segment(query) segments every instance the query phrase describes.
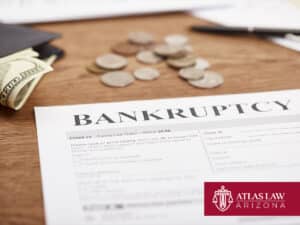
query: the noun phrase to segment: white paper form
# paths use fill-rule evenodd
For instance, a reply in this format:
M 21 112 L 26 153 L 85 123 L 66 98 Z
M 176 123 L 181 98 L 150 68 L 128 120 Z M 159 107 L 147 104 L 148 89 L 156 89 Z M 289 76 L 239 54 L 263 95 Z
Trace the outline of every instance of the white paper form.
M 179 11 L 200 8 L 212 7 L 219 4 L 219 0 L 160 0 L 150 1 L 128 0 L 0 0 L 0 21 L 7 23 L 19 23 L 23 24 L 26 23 L 47 22 L 56 21 L 73 20 L 97 18 L 102 18 L 127 15 L 151 13 Z
M 300 90 L 285 91 L 232 95 L 124 102 L 35 108 L 46 215 L 47 225 L 195 225 L 228 225 L 252 225 L 256 224 L 273 225 L 287 225 L 300 223 L 300 217 L 203 217 L 203 181 L 300 181 L 300 155 Z
M 227 26 L 258 27 L 277 28 L 296 29 L 300 29 L 300 0 L 266 0 L 262 1 L 258 0 L 229 0 L 225 3 L 227 3 L 229 7 L 217 8 L 209 10 L 204 10 L 194 11 L 193 15 Z M 300 51 L 300 42 L 283 38 L 274 37 L 270 37 L 270 40 L 278 44 L 291 49 L 298 51 Z

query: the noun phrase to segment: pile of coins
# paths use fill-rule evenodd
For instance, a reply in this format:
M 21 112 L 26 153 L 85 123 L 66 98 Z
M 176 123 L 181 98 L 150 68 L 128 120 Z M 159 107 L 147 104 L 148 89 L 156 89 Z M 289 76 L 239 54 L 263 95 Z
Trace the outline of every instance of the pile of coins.
M 185 80 L 191 85 L 198 88 L 214 88 L 223 84 L 224 80 L 222 75 L 216 72 L 208 70 L 210 67 L 210 63 L 203 58 L 197 57 L 193 54 L 193 49 L 189 42 L 188 37 L 180 34 L 169 35 L 164 38 L 164 43 L 159 44 L 155 44 L 155 39 L 152 34 L 144 32 L 134 32 L 129 33 L 127 41 L 118 43 L 111 48 L 113 53 L 102 55 L 96 58 L 95 62 L 87 66 L 87 70 L 92 73 L 101 75 L 100 80 L 106 85 L 112 87 L 125 87 L 133 83 L 135 79 L 147 81 L 158 79 L 160 76 L 160 72 L 156 69 L 148 66 L 165 62 L 169 66 L 178 70 L 179 77 Z M 127 67 L 128 63 L 127 57 L 130 57 L 135 56 L 137 61 L 147 66 L 139 68 L 131 73 L 122 70 Z

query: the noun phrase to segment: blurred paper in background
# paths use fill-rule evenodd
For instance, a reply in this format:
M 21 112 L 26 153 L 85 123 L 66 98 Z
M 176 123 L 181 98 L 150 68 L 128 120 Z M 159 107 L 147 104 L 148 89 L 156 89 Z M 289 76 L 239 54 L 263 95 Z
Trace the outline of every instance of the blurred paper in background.
M 0 0 L 0 21 L 7 23 L 30 23 L 55 21 L 74 20 L 96 18 L 103 18 L 107 17 L 129 15 L 150 13 L 165 12 L 180 11 L 201 8 L 208 8 L 220 5 L 223 0 L 157 0 L 151 1 L 129 0 Z
M 221 7 L 212 9 L 202 10 L 197 10 L 193 12 L 193 15 L 224 25 L 229 26 L 261 27 L 276 28 L 300 29 L 300 0 L 266 0 L 262 1 L 258 0 L 226 0 L 228 7 Z M 293 40 L 289 40 L 285 38 L 271 37 L 270 38 L 272 41 L 278 44 L 292 49 L 300 52 L 300 42 Z

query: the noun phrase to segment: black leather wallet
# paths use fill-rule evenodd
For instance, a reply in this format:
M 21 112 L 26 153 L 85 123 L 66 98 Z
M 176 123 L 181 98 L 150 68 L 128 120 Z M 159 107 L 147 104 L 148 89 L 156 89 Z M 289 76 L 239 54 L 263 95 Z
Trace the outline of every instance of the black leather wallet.
M 59 58 L 63 55 L 63 51 L 58 48 L 49 45 L 49 42 L 55 39 L 60 37 L 60 35 L 56 33 L 45 32 L 27 27 L 15 25 L 11 25 L 5 24 L 0 23 L 0 58 L 17 52 L 29 48 L 33 48 L 41 54 L 41 58 L 45 58 L 55 53 Z

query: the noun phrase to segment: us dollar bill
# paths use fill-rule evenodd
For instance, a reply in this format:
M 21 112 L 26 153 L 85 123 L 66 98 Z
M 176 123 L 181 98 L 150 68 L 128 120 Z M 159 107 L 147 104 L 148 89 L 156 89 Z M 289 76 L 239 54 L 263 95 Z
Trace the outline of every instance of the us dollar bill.
M 49 63 L 43 61 L 37 58 L 38 53 L 31 49 L 25 50 L 0 59 L 0 104 L 3 106 L 8 107 L 15 110 L 18 110 L 22 108 L 28 99 L 39 82 L 45 74 L 53 70 Z

